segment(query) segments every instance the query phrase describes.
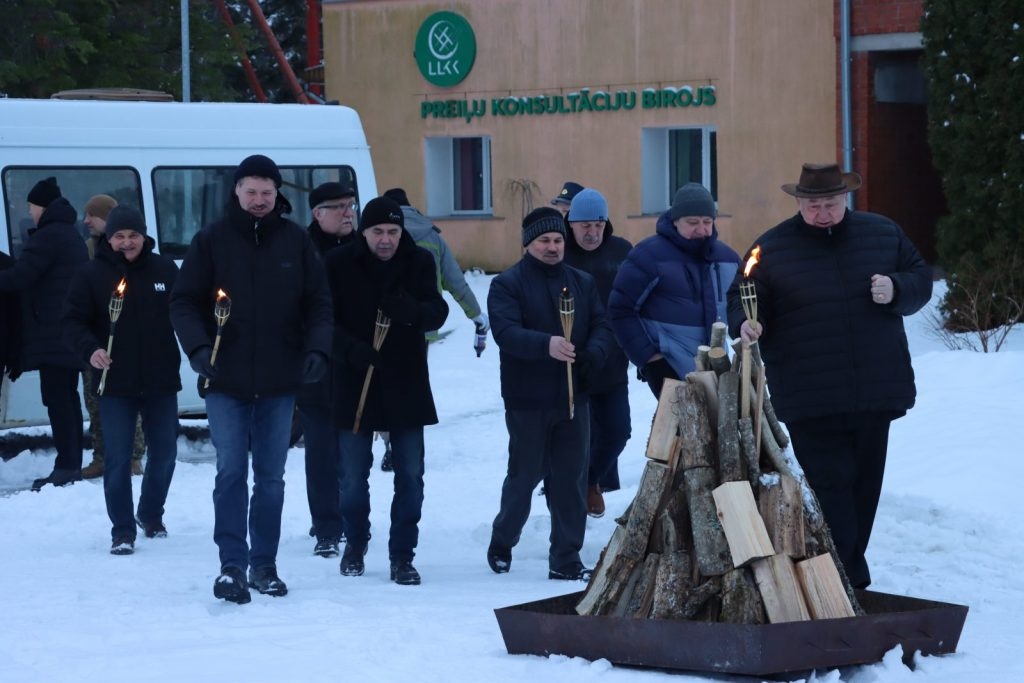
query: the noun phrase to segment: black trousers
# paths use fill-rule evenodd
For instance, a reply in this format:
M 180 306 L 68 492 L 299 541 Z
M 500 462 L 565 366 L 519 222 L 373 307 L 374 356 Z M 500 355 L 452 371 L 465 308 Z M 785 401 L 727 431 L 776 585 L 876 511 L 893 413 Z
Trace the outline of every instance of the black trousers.
M 551 517 L 549 569 L 557 571 L 571 571 L 578 568 L 581 562 L 579 553 L 584 541 L 587 515 L 586 496 L 590 411 L 577 405 L 574 419 L 569 420 L 567 408 L 544 410 L 506 410 L 506 423 L 509 434 L 509 455 L 507 473 L 502 487 L 500 509 L 493 523 L 491 542 L 499 547 L 512 548 L 519 542 L 521 532 L 529 516 L 534 489 L 542 479 L 546 482 L 546 494 Z
M 887 450 L 889 430 L 893 415 L 886 413 L 858 413 L 823 417 L 787 423 L 795 455 L 819 501 L 838 553 L 851 584 L 858 588 L 866 588 L 871 581 L 865 555 L 870 538 L 882 486 Z
M 81 370 L 54 366 L 41 366 L 39 370 L 40 389 L 42 402 L 46 406 L 51 426 L 54 444 L 57 454 L 53 470 L 80 470 L 82 466 L 83 430 L 83 415 L 78 387 Z

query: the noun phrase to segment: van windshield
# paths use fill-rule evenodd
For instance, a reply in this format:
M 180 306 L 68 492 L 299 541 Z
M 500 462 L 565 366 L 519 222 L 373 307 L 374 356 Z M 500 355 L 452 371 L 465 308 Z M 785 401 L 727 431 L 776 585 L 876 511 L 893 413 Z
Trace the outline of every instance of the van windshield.
M 153 183 L 160 252 L 178 258 L 183 257 L 193 237 L 198 230 L 222 216 L 229 201 L 233 196 L 235 166 L 225 167 L 159 167 L 153 170 Z M 280 190 L 294 208 L 286 217 L 304 227 L 311 222 L 312 213 L 308 205 L 308 197 L 312 189 L 325 182 L 342 181 L 357 187 L 354 171 L 349 166 L 319 167 L 280 166 L 283 184 Z

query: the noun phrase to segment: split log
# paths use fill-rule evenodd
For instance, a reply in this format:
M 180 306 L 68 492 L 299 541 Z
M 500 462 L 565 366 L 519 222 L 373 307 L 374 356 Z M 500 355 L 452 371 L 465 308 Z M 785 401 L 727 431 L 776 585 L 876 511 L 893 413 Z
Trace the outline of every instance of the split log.
M 721 621 L 726 623 L 741 624 L 764 624 L 766 620 L 763 603 L 751 570 L 747 568 L 733 569 L 722 577 L 722 596 Z
M 710 467 L 715 465 L 715 452 L 712 441 L 713 437 L 709 420 L 707 402 L 702 389 L 692 384 L 686 383 L 679 387 L 679 400 L 677 407 L 680 450 L 679 469 L 685 470 L 696 467 Z
M 720 481 L 738 481 L 744 479 L 744 471 L 737 420 L 739 375 L 730 371 L 718 377 L 718 393 L 719 397 L 717 419 L 717 432 L 718 456 Z
M 727 327 L 726 323 L 719 321 L 717 321 L 712 324 L 709 344 L 711 348 L 716 348 L 718 347 L 725 348 Z
M 656 575 L 651 610 L 651 618 L 688 618 L 693 615 L 686 610 L 690 605 L 689 597 L 693 594 L 690 578 L 691 570 L 689 554 L 682 552 L 672 552 L 661 556 Z
M 856 616 L 853 608 L 846 594 L 844 586 L 832 557 L 827 553 L 796 563 L 796 570 L 810 614 L 815 619 L 824 619 Z
M 742 418 L 737 421 L 737 430 L 739 434 L 739 438 L 741 455 L 747 471 L 747 479 L 751 484 L 752 487 L 756 487 L 761 474 L 760 464 L 758 452 L 754 445 L 752 423 L 750 418 Z
M 709 369 L 714 370 L 716 374 L 720 375 L 731 370 L 731 364 L 729 359 L 727 350 L 722 347 L 712 347 L 708 353 L 708 363 Z
M 763 402 L 762 407 L 767 423 L 771 430 L 776 442 L 780 448 L 784 449 L 788 446 L 790 442 L 788 434 L 777 417 L 773 405 L 770 400 L 770 397 L 766 396 Z
M 739 365 L 741 361 L 742 349 L 743 342 L 741 338 L 737 338 L 730 343 L 734 353 L 733 360 L 733 369 L 739 372 Z M 752 363 L 752 367 L 758 367 L 764 365 L 762 357 L 759 349 L 759 345 L 756 341 L 749 344 Z
M 758 507 L 776 552 L 795 558 L 805 557 L 804 508 L 799 482 L 790 476 L 773 473 L 761 479 L 758 496 Z
M 779 554 L 771 557 L 755 561 L 752 565 L 754 576 L 764 604 L 769 623 L 778 623 L 810 620 L 810 614 L 805 603 L 792 560 L 787 555 Z
M 726 482 L 717 487 L 712 493 L 719 519 L 725 533 L 734 567 L 741 568 L 753 560 L 771 556 L 776 554 L 760 514 L 751 488 L 748 482 L 742 482 Z
M 646 452 L 646 456 L 653 460 L 666 463 L 673 461 L 678 447 L 678 429 L 679 425 L 678 404 L 678 389 L 685 385 L 682 381 L 670 378 L 666 378 L 664 382 L 653 421 Z
M 650 539 L 652 527 L 657 514 L 661 510 L 668 486 L 671 482 L 671 472 L 667 466 L 654 461 L 648 461 L 645 468 L 634 500 L 629 518 L 624 528 L 625 532 L 619 551 L 623 556 L 637 561 L 643 558 Z
M 628 580 L 633 568 L 637 563 L 637 559 L 624 556 L 620 549 L 627 538 L 626 528 L 617 526 L 597 565 L 584 595 L 576 606 L 576 612 L 581 615 L 598 615 L 607 613 L 613 608 Z
M 699 345 L 697 348 L 697 352 L 695 358 L 695 370 L 702 371 L 710 370 L 708 359 L 708 354 L 711 348 L 709 345 Z
M 688 373 L 685 378 L 688 383 L 697 385 L 703 390 L 707 404 L 709 423 L 713 426 L 718 424 L 719 417 L 719 396 L 718 375 L 714 372 L 709 370 L 707 371 L 696 371 Z
M 733 568 L 731 562 L 728 544 L 715 507 L 712 492 L 718 485 L 715 467 L 698 467 L 683 471 L 687 501 L 690 515 L 694 547 L 695 563 L 702 576 L 720 576 Z
M 633 585 L 633 589 L 626 602 L 625 616 L 633 618 L 649 618 L 653 602 L 656 579 L 661 557 L 658 553 L 651 553 L 645 559 L 644 563 L 637 567 L 637 578 Z
M 760 444 L 762 431 L 766 422 L 763 411 L 763 407 L 765 398 L 765 387 L 766 377 L 764 365 L 757 367 L 757 382 L 754 403 L 755 403 L 754 414 L 759 418 L 755 424 L 754 439 L 754 444 Z

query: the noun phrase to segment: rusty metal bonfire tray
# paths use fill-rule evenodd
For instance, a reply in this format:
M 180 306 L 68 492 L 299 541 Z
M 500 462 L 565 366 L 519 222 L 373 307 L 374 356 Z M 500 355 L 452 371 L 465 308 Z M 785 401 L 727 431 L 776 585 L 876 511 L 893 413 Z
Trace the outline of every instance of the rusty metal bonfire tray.
M 763 676 L 878 662 L 892 647 L 903 645 L 903 661 L 909 663 L 915 650 L 927 655 L 954 653 L 969 609 L 965 606 L 870 591 L 856 591 L 866 616 L 762 625 L 746 625 L 577 615 L 574 608 L 584 593 L 580 592 L 494 610 L 509 654 L 564 655 L 592 660 L 605 659 L 617 665 Z

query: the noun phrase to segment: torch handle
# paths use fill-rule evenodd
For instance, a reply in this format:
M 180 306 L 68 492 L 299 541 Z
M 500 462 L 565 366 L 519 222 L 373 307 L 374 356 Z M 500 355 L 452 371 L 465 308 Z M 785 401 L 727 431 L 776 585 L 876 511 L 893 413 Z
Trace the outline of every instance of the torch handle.
M 566 361 L 568 394 L 569 412 L 569 418 L 570 420 L 574 419 L 574 394 L 572 374 L 572 364 Z
M 357 407 L 353 429 L 353 434 L 358 433 L 368 391 L 374 370 L 374 366 L 370 365 L 367 370 L 358 404 Z
M 210 364 L 212 368 L 215 365 L 217 357 L 222 336 L 220 328 L 218 330 L 215 339 L 211 355 Z M 210 378 L 206 377 L 204 384 L 204 390 L 210 387 Z
M 105 383 L 108 371 L 108 368 L 104 368 L 101 377 L 97 391 L 97 395 L 103 395 L 105 388 Z M 112 323 L 107 345 L 106 352 L 109 358 L 112 351 L 112 347 L 114 338 L 114 324 Z

